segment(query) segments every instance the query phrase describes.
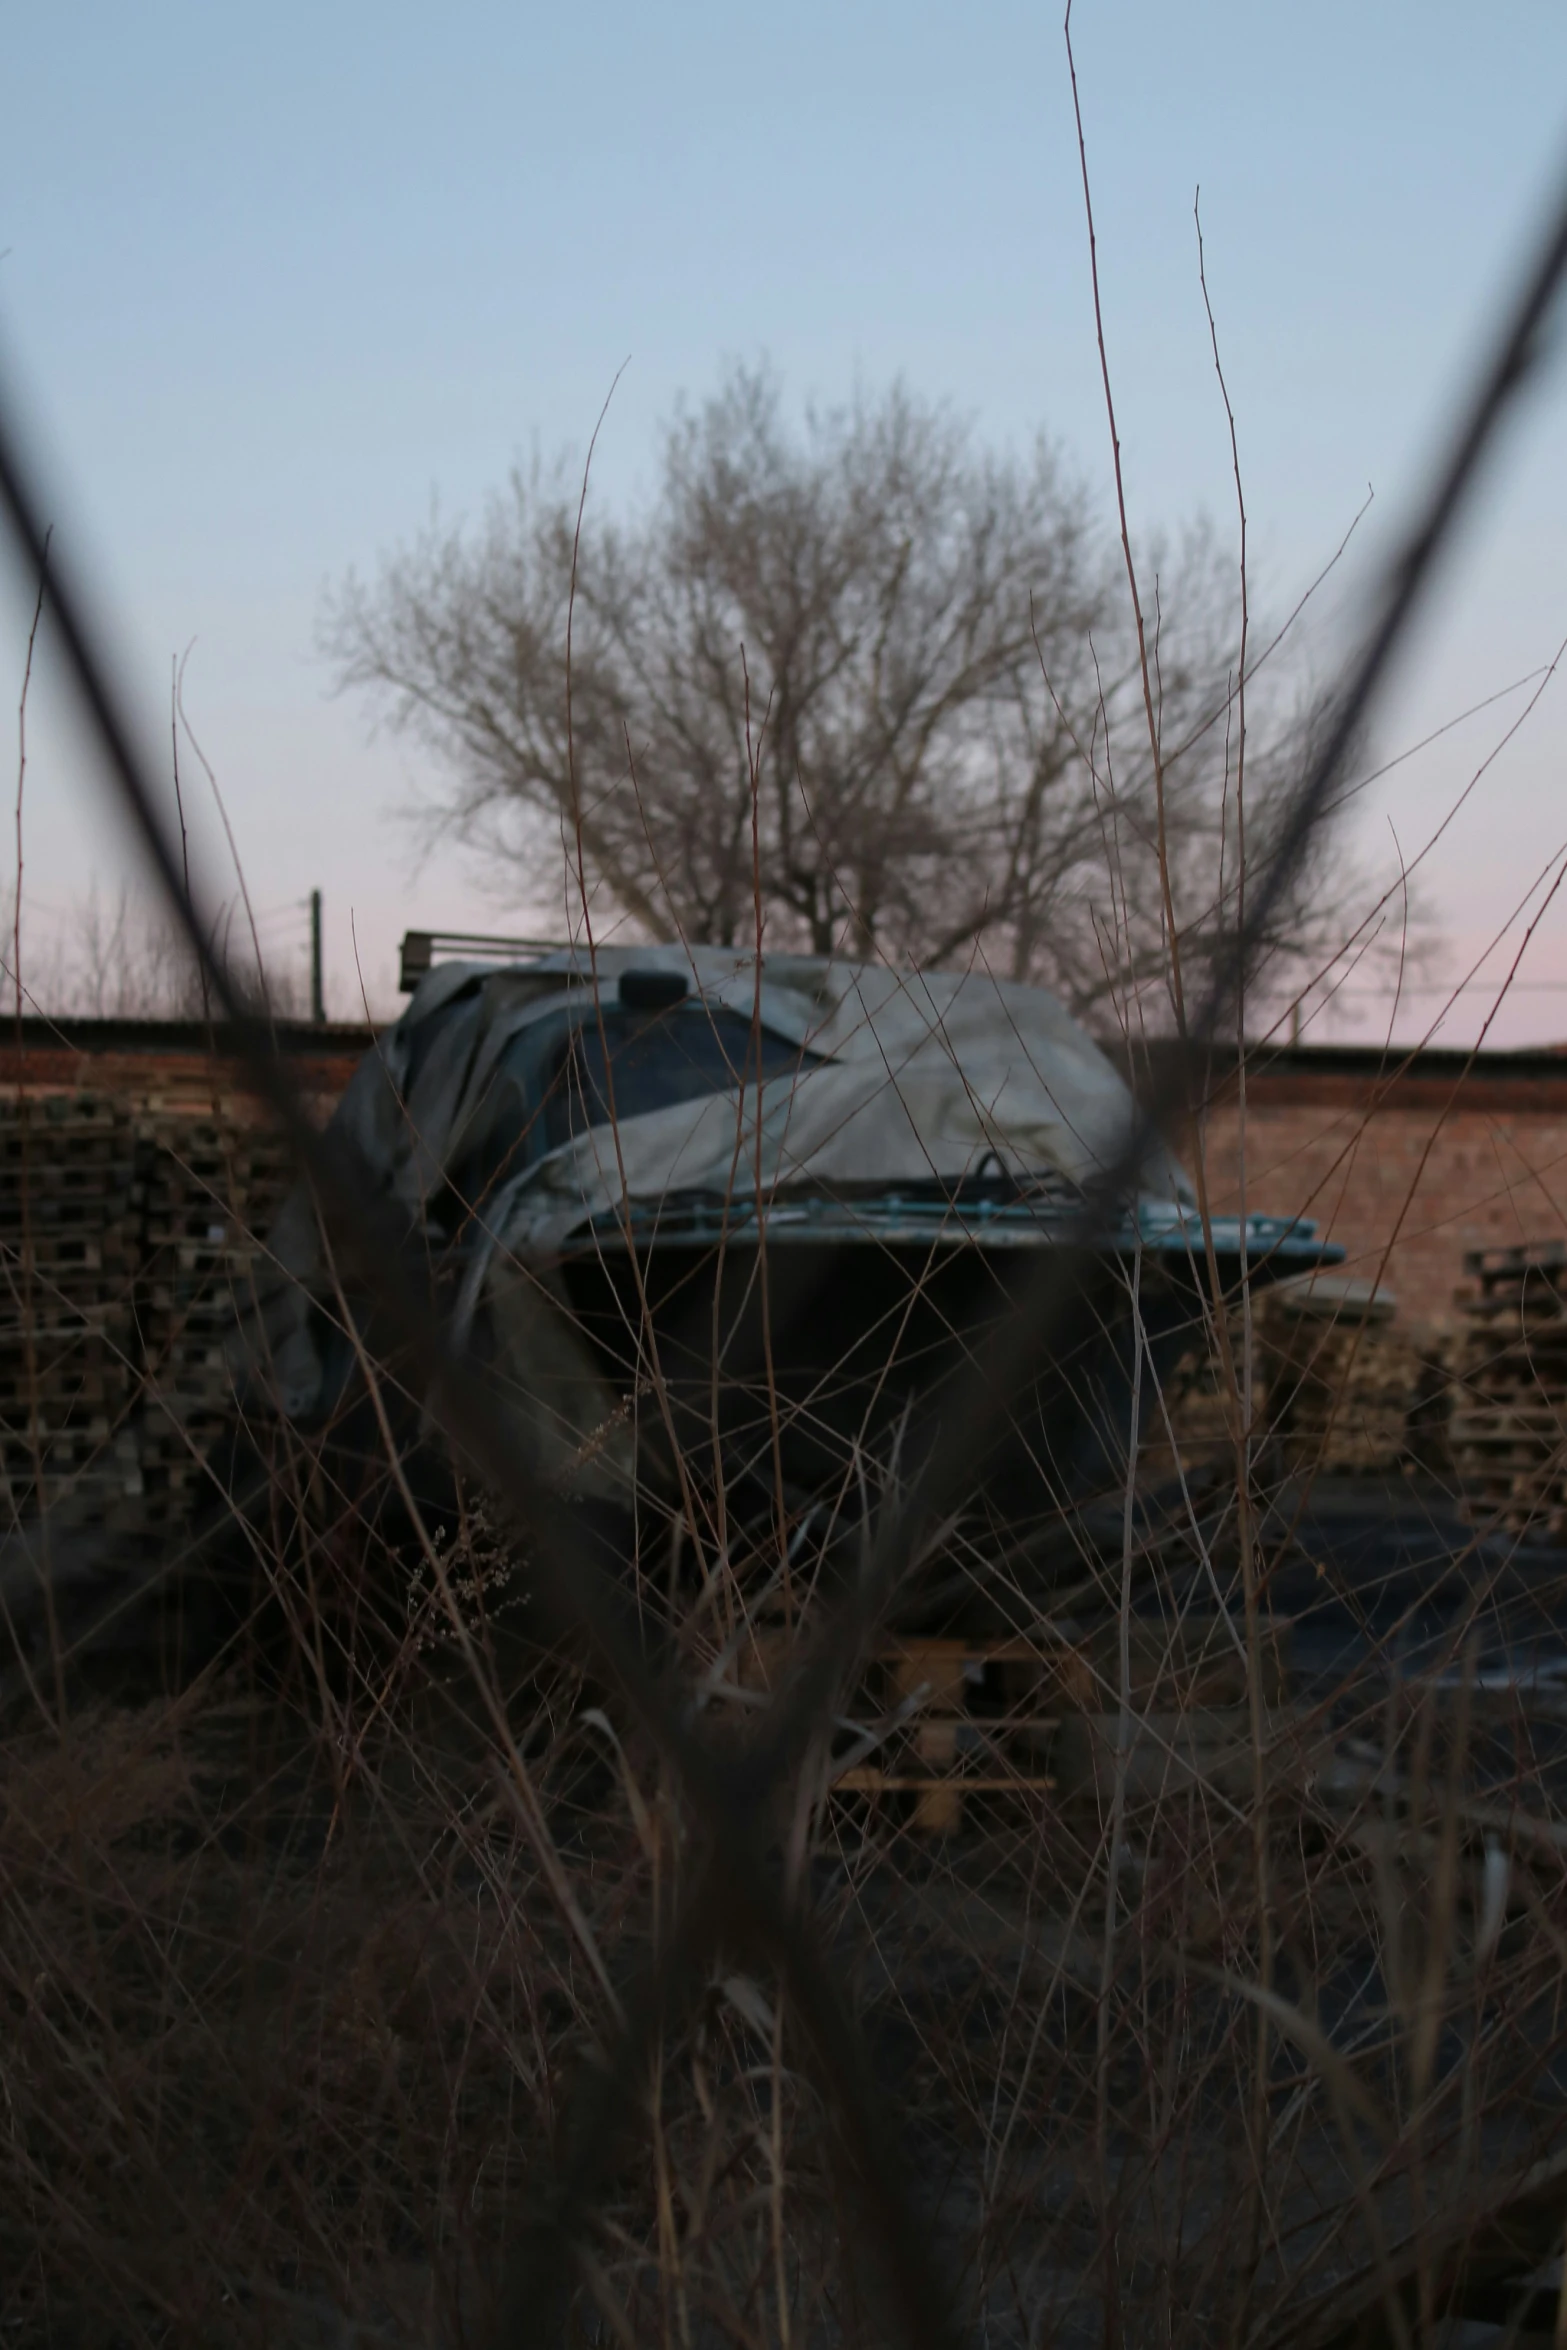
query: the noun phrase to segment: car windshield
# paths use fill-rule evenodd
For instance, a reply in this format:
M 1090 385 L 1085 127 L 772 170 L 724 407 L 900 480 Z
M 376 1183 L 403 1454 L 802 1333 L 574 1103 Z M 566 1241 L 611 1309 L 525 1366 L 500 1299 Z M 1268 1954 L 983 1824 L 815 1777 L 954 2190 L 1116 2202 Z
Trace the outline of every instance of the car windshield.
M 464 1116 L 450 1179 L 456 1199 L 477 1207 L 497 1186 L 541 1156 L 611 1119 L 622 1120 L 779 1077 L 798 1075 L 823 1057 L 734 1010 L 690 1000 L 671 1008 L 646 1013 L 611 1004 L 531 1022 L 511 1037 Z
M 640 1116 L 682 1103 L 803 1071 L 821 1058 L 794 1041 L 757 1025 L 742 1013 L 697 1002 L 649 1014 L 605 1007 L 601 1016 L 588 1015 L 559 1046 L 553 1058 L 546 1091 L 544 1148 L 552 1149 L 592 1127 Z

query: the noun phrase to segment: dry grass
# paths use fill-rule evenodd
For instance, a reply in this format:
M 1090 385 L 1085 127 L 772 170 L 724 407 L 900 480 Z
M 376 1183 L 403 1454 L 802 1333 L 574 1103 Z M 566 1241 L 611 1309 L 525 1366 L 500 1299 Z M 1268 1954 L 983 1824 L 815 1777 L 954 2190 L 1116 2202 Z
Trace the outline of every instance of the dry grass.
M 771 1832 L 823 1925 L 967 2338 L 1240 2343 L 1289 2334 L 1302 2306 L 1424 2226 L 1435 2235 L 1559 2143 L 1567 1838 L 1559 1702 L 1550 1689 L 1486 1685 L 1502 1604 L 1482 1560 L 1407 1670 L 1393 1662 L 1419 1611 L 1378 1605 L 1352 1673 L 1291 1667 L 1282 1601 L 1304 1562 L 1257 1476 L 1265 1648 L 1246 1656 L 1233 1487 L 1215 1478 L 1201 1511 L 1134 1515 L 1130 1547 L 1092 1540 L 1079 1513 L 1056 1531 L 1070 1622 L 1040 1620 L 1036 1585 L 1012 1584 L 1013 1649 L 960 1701 L 1016 1785 L 967 1796 L 955 1833 L 922 1833 L 914 1796 L 829 1786 L 837 1760 L 864 1753 L 940 1778 L 920 1740 L 945 1719 L 930 1695 L 899 1725 L 894 1668 L 867 1671 Z M 530 1633 L 527 1556 L 478 1513 L 427 1553 L 377 1532 L 386 1463 L 350 1487 L 329 1447 L 280 1459 L 248 1553 L 251 1590 L 220 1649 L 169 1679 L 175 1608 L 130 1619 L 113 1649 L 39 1658 L 3 1742 L 0 1965 L 11 2023 L 2 2067 L 6 2319 L 22 2342 L 486 2340 L 511 2253 L 549 2214 L 629 1991 L 666 1947 L 705 1850 L 660 1758 L 576 1657 L 541 1651 Z M 678 1977 L 575 2236 L 567 2337 L 642 2342 L 848 2342 L 880 2331 L 878 2280 L 854 2221 L 833 2100 L 767 1957 L 721 1941 Z M 785 1637 L 758 1552 L 719 1563 L 720 1588 L 675 1578 L 662 1528 L 632 1572 L 636 1603 L 720 1737 L 741 1739 Z M 973 1517 L 950 1532 L 948 1566 L 1009 1591 L 993 1532 Z M 1437 2251 L 1412 2285 L 1416 2338 L 1434 2338 Z M 1007 1712 L 1045 1728 L 1026 1752 L 998 1737 Z M 809 1531 L 795 1526 L 794 1592 L 811 1588 Z

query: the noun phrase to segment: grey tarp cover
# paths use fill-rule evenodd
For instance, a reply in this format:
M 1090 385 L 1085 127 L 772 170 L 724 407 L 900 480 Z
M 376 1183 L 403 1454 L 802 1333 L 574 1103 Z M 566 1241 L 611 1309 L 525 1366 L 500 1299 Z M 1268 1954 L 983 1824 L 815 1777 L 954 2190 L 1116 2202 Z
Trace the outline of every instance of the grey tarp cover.
M 423 980 L 404 1015 L 361 1063 L 335 1115 L 382 1188 L 415 1219 L 438 1190 L 501 1054 L 521 1029 L 575 1001 L 591 1012 L 594 986 L 611 1003 L 623 969 L 679 971 L 705 1001 L 745 1014 L 821 1058 L 764 1085 L 690 1101 L 590 1131 L 522 1167 L 486 1200 L 464 1278 L 460 1319 L 485 1306 L 497 1320 L 520 1380 L 536 1372 L 542 1418 L 560 1441 L 540 1440 L 539 1467 L 563 1472 L 580 1454 L 607 1395 L 590 1393 L 576 1341 L 550 1303 L 550 1260 L 575 1227 L 624 1203 L 654 1203 L 673 1191 L 769 1199 L 796 1185 L 896 1186 L 995 1170 L 1084 1181 L 1124 1149 L 1133 1112 L 1129 1090 L 1107 1057 L 1051 993 L 977 972 L 923 974 L 818 958 L 662 946 L 559 952 L 520 966 L 440 965 Z M 289 1416 L 307 1416 L 320 1405 L 323 1367 L 311 1335 L 307 1293 L 323 1296 L 326 1272 L 310 1198 L 298 1193 L 283 1210 L 270 1241 L 279 1277 L 245 1349 L 252 1367 L 263 1357 L 274 1399 Z M 1145 1196 L 1189 1202 L 1186 1179 L 1162 1151 L 1144 1173 Z M 559 1409 L 562 1364 L 576 1364 L 573 1408 Z

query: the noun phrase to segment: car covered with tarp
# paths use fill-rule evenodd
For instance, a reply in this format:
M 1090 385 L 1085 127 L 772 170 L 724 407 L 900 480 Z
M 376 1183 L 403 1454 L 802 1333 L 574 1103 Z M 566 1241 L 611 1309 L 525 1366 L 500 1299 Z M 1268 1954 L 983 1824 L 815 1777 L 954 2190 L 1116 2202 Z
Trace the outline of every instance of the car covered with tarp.
M 1133 1133 L 1134 1099 L 1116 1064 L 1050 992 L 972 971 L 918 972 L 826 958 L 675 946 L 610 947 L 434 964 L 349 1082 L 335 1121 L 430 1258 L 454 1339 L 472 1349 L 507 1400 L 528 1467 L 564 1492 L 637 1511 L 690 1509 L 693 1489 L 720 1490 L 730 1519 L 852 1508 L 906 1478 L 934 1440 L 965 1367 L 1011 1308 L 1042 1299 L 1041 1270 L 1066 1248 L 1074 1261 L 1037 1353 L 988 1410 L 971 1480 L 992 1516 L 1036 1520 L 1125 1478 L 1134 1387 L 1150 1415 L 1159 1379 L 1190 1340 L 1213 1288 L 1300 1274 L 1339 1256 L 1307 1222 L 1259 1216 L 1200 1219 L 1190 1181 L 1162 1144 L 1147 1155 L 1137 1184 L 1088 1214 Z M 307 1192 L 290 1199 L 270 1240 L 272 1271 L 243 1334 L 247 1371 L 291 1422 L 322 1430 L 349 1411 L 363 1369 L 353 1301 L 332 1278 Z

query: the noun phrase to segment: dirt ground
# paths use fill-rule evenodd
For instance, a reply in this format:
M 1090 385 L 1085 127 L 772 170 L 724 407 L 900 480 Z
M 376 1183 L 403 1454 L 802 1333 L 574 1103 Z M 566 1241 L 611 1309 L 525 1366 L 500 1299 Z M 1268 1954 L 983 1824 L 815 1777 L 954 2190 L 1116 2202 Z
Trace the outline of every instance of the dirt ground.
M 548 2225 L 629 1985 L 668 1947 L 701 1850 L 667 1777 L 576 1667 L 506 1633 L 486 1650 L 517 1743 L 509 1761 L 450 1643 L 405 1644 L 352 1676 L 306 1645 L 237 1648 L 170 1692 L 141 1664 L 104 1666 L 66 1691 L 14 1699 L 0 1763 L 1 1978 L 7 2005 L 0 2245 L 6 2337 L 21 2344 L 485 2341 L 528 2228 Z M 855 2022 L 924 2242 L 948 2281 L 960 2337 L 994 2344 L 1283 2340 L 1304 2304 L 1559 2145 L 1567 2080 L 1560 1991 L 1567 1937 L 1562 1710 L 1551 1689 L 1397 1677 L 1371 1642 L 1359 1672 L 1297 1696 L 1313 1762 L 1261 1794 L 1224 1771 L 1130 1773 L 1119 1822 L 1091 1784 L 969 1797 L 954 1834 L 916 1834 L 909 1802 L 826 1794 L 810 1805 L 801 1879 Z M 721 1943 L 680 1973 L 586 2200 L 562 2339 L 842 2343 L 885 2332 L 884 2290 L 833 2092 L 767 1961 Z

